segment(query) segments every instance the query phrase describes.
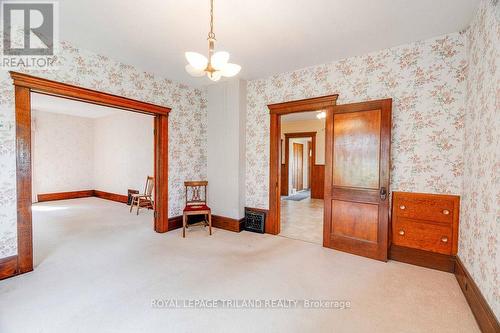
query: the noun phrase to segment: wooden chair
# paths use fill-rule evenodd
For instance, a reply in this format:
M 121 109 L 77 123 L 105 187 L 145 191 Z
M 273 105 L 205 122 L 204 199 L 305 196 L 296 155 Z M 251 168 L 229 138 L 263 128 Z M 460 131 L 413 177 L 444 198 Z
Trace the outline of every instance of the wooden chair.
M 130 212 L 132 212 L 135 203 L 137 206 L 137 216 L 139 213 L 139 209 L 141 208 L 141 204 L 146 203 L 148 204 L 142 207 L 144 208 L 148 208 L 150 207 L 154 209 L 154 204 L 152 198 L 152 194 L 154 187 L 155 183 L 154 181 L 154 177 L 148 176 L 147 177 L 146 182 L 145 189 L 143 194 L 131 194 L 132 199 L 131 203 Z
M 208 181 L 184 181 L 185 191 L 186 205 L 183 211 L 183 231 L 182 236 L 185 237 L 185 230 L 187 227 L 187 222 L 188 216 L 195 215 L 204 215 L 204 220 L 203 222 L 206 227 L 207 223 L 207 215 L 208 217 L 209 234 L 212 235 L 212 228 L 211 209 L 207 205 L 207 189 Z

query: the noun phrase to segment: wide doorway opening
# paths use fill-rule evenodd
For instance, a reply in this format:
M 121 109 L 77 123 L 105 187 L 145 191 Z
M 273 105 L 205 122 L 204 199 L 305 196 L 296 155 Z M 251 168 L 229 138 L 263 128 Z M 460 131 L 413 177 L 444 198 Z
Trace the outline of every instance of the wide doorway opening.
M 154 184 L 154 193 L 151 193 L 151 212 L 153 221 L 152 226 L 156 232 L 165 232 L 169 230 L 168 217 L 168 116 L 170 108 L 59 82 L 36 77 L 20 73 L 10 72 L 15 89 L 16 159 L 17 214 L 17 223 L 18 255 L 7 275 L 11 276 L 25 273 L 33 270 L 33 240 L 32 209 L 34 201 L 53 201 L 61 192 L 65 196 L 78 196 L 106 198 L 110 202 L 114 199 L 123 201 L 124 197 L 119 193 L 108 192 L 93 188 L 72 191 L 41 193 L 40 186 L 44 187 L 43 180 L 33 185 L 33 158 L 37 158 L 33 153 L 33 127 L 33 121 L 37 118 L 32 115 L 32 99 L 37 97 L 56 98 L 87 103 L 113 109 L 121 114 L 137 114 L 148 115 L 153 123 L 153 140 L 149 142 L 148 146 L 153 145 L 153 175 L 151 179 Z M 53 182 L 60 184 L 67 182 L 64 177 L 72 172 L 71 167 L 66 167 L 61 170 Z M 52 122 L 52 126 L 48 133 L 53 132 L 67 130 L 69 126 L 65 126 L 60 122 Z M 40 206 L 39 211 L 51 212 L 62 211 L 59 206 L 52 207 L 47 206 Z M 60 151 L 54 152 L 49 150 L 49 154 L 59 159 L 70 154 Z M 79 144 L 75 141 L 72 146 L 70 141 L 68 150 L 80 150 Z M 115 149 L 110 149 L 110 156 L 123 147 L 119 141 Z M 111 179 L 119 171 L 113 170 L 107 179 Z M 53 173 L 50 169 L 59 167 L 57 163 L 47 168 Z M 67 141 L 66 137 L 62 136 L 58 140 Z M 113 122 L 103 127 L 117 125 Z M 85 158 L 80 163 L 85 164 Z M 103 133 L 108 133 L 106 128 Z M 71 261 L 71 255 L 67 258 Z M 73 108 L 68 105 L 67 109 Z
M 102 251 L 114 236 L 126 230 L 151 230 L 154 220 L 154 182 L 150 189 L 152 194 L 146 194 L 146 184 L 148 177 L 154 180 L 154 116 L 133 112 L 124 112 L 119 109 L 31 92 L 31 137 L 33 240 L 34 265 L 38 266 L 47 259 L 72 252 L 80 247 L 87 255 L 95 251 Z M 135 194 L 142 195 L 140 204 L 132 206 L 130 198 Z
M 324 180 L 325 134 L 325 111 L 311 111 L 282 115 L 281 120 L 281 177 L 280 181 L 281 207 L 280 221 L 281 225 L 279 236 L 311 242 L 321 245 L 323 232 L 323 212 L 324 204 L 323 200 Z

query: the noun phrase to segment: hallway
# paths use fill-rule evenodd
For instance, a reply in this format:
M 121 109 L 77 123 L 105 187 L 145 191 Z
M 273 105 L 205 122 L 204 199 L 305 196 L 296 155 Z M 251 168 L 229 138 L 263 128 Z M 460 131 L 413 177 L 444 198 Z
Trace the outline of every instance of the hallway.
M 299 201 L 287 200 L 281 200 L 281 233 L 278 235 L 285 237 L 314 243 L 322 245 L 323 235 L 323 209 L 324 203 L 322 199 L 311 199 L 310 197 Z

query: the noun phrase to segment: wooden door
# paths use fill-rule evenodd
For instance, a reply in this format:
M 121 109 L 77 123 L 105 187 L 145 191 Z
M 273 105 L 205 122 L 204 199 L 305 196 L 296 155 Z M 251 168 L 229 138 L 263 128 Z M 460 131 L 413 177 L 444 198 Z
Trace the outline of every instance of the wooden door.
M 313 165 L 312 160 L 312 142 L 309 142 L 308 140 L 307 145 L 308 166 L 307 183 L 307 188 L 309 189 L 311 188 L 312 176 L 312 169 Z
M 382 100 L 335 106 L 329 109 L 327 116 L 325 176 L 324 246 L 359 255 L 380 260 L 387 261 L 389 206 L 388 192 L 389 186 L 391 123 L 392 99 Z
M 303 144 L 295 143 L 293 143 L 293 169 L 292 187 L 296 189 L 298 191 L 303 190 Z

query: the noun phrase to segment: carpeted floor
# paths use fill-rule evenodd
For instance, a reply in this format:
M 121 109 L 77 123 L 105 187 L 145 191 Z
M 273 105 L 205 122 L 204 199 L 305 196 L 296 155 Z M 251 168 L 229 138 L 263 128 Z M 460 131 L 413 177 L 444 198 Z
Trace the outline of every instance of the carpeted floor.
M 124 205 L 95 198 L 87 198 L 38 204 L 33 209 L 36 271 L 0 282 L 0 332 L 234 332 L 479 332 L 471 312 L 453 275 L 396 262 L 384 263 L 323 248 L 316 244 L 279 237 L 245 232 L 237 233 L 216 229 L 211 237 L 200 227 L 189 228 L 186 240 L 180 237 L 180 230 L 158 235 L 152 231 L 151 211 L 137 216 L 130 214 Z M 326 299 L 347 300 L 352 303 L 349 309 L 199 309 L 156 309 L 151 306 L 153 299 Z

